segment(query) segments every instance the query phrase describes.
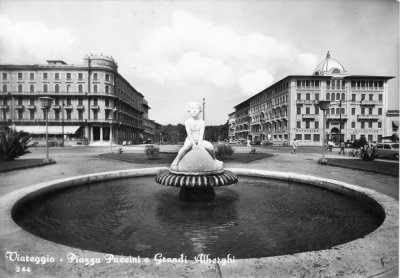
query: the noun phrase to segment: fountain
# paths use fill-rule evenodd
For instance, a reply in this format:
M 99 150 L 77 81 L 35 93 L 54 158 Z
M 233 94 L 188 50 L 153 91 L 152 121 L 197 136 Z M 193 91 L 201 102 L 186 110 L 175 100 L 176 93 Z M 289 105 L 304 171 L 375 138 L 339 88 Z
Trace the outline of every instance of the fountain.
M 263 276 L 269 271 L 280 276 L 336 276 L 329 263 L 339 270 L 344 269 L 349 276 L 358 273 L 373 275 L 393 270 L 397 249 L 392 246 L 397 237 L 398 223 L 398 206 L 395 200 L 367 189 L 337 181 L 285 172 L 244 169 L 224 169 L 222 162 L 217 160 L 211 144 L 203 140 L 204 124 L 198 117 L 200 108 L 195 102 L 188 107 L 192 117 L 185 124 L 188 137 L 171 166 L 99 173 L 46 182 L 16 191 L 6 198 L 0 198 L 0 218 L 7 229 L 0 234 L 0 240 L 14 238 L 15 249 L 41 245 L 46 252 L 64 247 L 78 256 L 97 256 L 101 253 L 141 258 L 154 258 L 154 263 L 142 263 L 140 269 L 162 270 L 166 276 L 172 276 L 171 268 L 163 267 L 157 261 L 160 254 L 168 258 L 184 258 L 184 265 L 174 264 L 172 269 L 186 275 L 212 271 L 214 264 L 220 276 L 245 276 L 251 270 L 254 276 Z M 236 257 L 233 265 L 222 265 L 219 260 L 212 260 L 209 269 L 204 269 L 202 264 L 197 261 L 200 255 L 218 259 Z M 131 274 L 132 266 L 102 264 L 95 273 L 99 275 L 111 267 L 117 273 L 124 271 Z M 58 265 L 46 267 L 58 271 Z M 84 266 L 73 265 L 84 272 Z M 174 187 L 181 188 L 178 196 Z M 11 210 L 12 220 L 7 216 Z

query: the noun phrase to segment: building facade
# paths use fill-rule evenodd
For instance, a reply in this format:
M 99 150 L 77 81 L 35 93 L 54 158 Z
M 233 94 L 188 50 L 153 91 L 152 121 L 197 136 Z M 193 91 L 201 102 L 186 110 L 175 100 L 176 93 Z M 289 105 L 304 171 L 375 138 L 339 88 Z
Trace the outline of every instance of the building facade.
M 23 130 L 38 136 L 45 134 L 45 113 L 41 106 L 39 97 L 50 97 L 54 99 L 48 118 L 50 135 L 59 136 L 63 135 L 71 139 L 85 138 L 90 142 L 110 140 L 112 130 L 112 140 L 118 143 L 125 141 L 134 141 L 141 138 L 144 131 L 143 120 L 143 115 L 148 113 L 148 106 L 144 96 L 133 87 L 123 76 L 118 73 L 118 65 L 112 57 L 97 55 L 85 56 L 83 65 L 70 65 L 62 61 L 51 60 L 42 65 L 0 65 L 0 80 L 1 84 L 0 99 L 0 125 L 14 126 L 17 130 Z
M 385 122 L 385 112 L 387 105 L 388 86 L 387 81 L 393 77 L 385 76 L 349 75 L 341 64 L 330 56 L 329 51 L 326 58 L 319 64 L 312 75 L 290 75 L 243 102 L 235 107 L 236 139 L 249 138 L 253 141 L 269 141 L 276 145 L 289 145 L 295 137 L 302 145 L 322 145 L 323 131 L 323 113 L 319 108 L 319 100 L 330 100 L 330 108 L 326 112 L 326 128 L 327 138 L 335 143 L 339 143 L 339 137 L 343 141 L 357 139 L 364 135 L 368 141 L 381 141 L 383 136 L 387 134 Z

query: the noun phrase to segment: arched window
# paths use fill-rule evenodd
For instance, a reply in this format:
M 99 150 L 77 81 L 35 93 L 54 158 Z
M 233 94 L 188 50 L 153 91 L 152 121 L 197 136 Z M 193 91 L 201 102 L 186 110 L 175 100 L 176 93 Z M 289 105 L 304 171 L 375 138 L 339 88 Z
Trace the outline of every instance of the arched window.
M 83 86 L 80 84 L 78 87 L 78 92 L 81 93 L 83 92 Z
M 336 108 L 336 114 L 340 114 L 340 109 L 338 108 Z
M 105 87 L 105 93 L 109 93 L 109 86 L 107 84 Z
M 340 73 L 340 70 L 335 68 L 335 69 L 332 70 L 332 73 Z
M 67 85 L 67 93 L 70 92 L 71 85 Z
M 341 100 L 344 101 L 345 101 L 345 93 L 342 93 L 341 96 Z
M 331 113 L 332 115 L 335 114 L 335 109 L 333 108 L 331 108 Z
M 33 93 L 34 91 L 34 86 L 32 83 L 30 86 L 30 92 Z
M 342 114 L 345 114 L 345 108 L 342 108 L 341 111 Z
M 45 84 L 43 86 L 43 92 L 46 93 L 48 92 L 48 86 L 49 85 Z
M 340 93 L 337 93 L 336 96 L 336 100 L 340 100 Z
M 98 89 L 98 86 L 96 85 L 94 85 L 93 89 L 94 93 L 97 93 Z
M 335 99 L 335 94 L 333 92 L 331 95 L 331 101 L 334 101 Z
M 18 92 L 22 93 L 23 89 L 23 88 L 22 84 L 19 84 L 18 87 Z
M 330 93 L 326 93 L 326 100 L 330 100 Z
M 55 87 L 55 92 L 58 93 L 59 91 L 59 84 L 56 84 Z
M 7 86 L 5 83 L 2 88 L 2 92 L 5 93 L 7 92 Z

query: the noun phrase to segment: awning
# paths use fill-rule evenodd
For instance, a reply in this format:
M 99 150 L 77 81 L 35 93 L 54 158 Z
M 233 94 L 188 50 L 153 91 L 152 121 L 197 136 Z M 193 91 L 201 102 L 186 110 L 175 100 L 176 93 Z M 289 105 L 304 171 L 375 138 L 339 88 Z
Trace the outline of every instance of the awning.
M 392 121 L 392 128 L 396 128 L 396 130 L 399 126 L 399 121 Z
M 33 134 L 46 134 L 46 126 L 15 126 L 16 130 L 19 131 L 23 130 L 22 131 Z M 48 126 L 48 134 L 62 134 L 62 126 Z M 81 126 L 64 126 L 64 134 L 74 134 L 80 127 Z

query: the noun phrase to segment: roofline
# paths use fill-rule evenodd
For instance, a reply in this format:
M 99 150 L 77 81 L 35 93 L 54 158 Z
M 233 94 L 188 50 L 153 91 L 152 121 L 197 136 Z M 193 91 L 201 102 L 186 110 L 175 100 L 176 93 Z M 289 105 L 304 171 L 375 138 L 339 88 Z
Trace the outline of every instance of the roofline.
M 376 78 L 388 80 L 391 79 L 396 78 L 392 76 L 381 76 L 365 75 L 348 75 L 343 77 L 345 79 L 352 79 L 350 78 L 358 79 L 373 78 L 378 79 Z

